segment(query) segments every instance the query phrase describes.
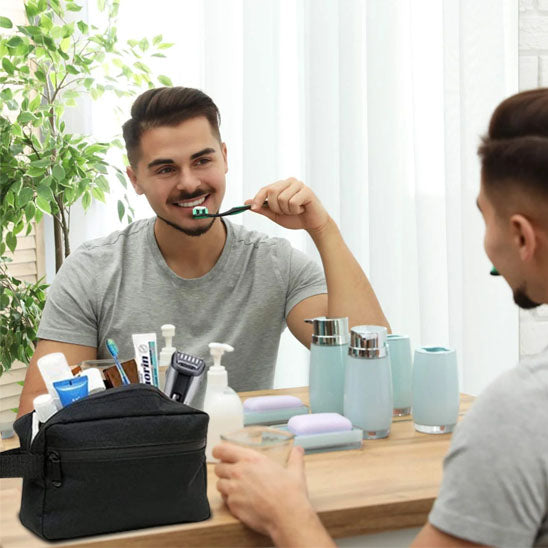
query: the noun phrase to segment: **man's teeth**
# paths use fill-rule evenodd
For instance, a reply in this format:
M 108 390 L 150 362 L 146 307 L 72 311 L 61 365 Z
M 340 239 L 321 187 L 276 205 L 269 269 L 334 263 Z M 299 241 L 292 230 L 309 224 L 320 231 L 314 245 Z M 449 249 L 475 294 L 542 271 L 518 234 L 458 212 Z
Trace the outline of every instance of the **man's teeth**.
M 208 196 L 203 196 L 195 200 L 186 202 L 177 202 L 174 204 L 180 207 L 193 207 L 201 205 L 205 200 Z

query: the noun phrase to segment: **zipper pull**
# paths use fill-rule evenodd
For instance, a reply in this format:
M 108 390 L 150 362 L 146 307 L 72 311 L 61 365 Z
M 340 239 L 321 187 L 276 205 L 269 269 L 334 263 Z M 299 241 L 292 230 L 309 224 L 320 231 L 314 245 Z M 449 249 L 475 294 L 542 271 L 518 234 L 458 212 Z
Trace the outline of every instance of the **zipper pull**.
M 61 487 L 62 483 L 62 477 L 61 462 L 58 453 L 54 452 L 50 452 L 48 455 L 48 459 L 49 475 L 51 479 L 51 483 L 56 487 Z

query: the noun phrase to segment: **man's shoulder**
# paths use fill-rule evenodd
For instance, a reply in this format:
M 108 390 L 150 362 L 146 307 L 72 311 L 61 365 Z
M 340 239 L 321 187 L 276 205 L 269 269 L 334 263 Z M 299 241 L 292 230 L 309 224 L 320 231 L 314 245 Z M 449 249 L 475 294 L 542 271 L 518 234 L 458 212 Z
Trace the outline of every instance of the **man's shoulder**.
M 126 244 L 128 240 L 137 240 L 146 238 L 147 231 L 154 219 L 150 218 L 135 221 L 131 223 L 123 229 L 115 231 L 105 236 L 87 241 L 78 248 L 78 250 L 96 251 L 112 249 Z
M 481 432 L 487 429 L 494 431 L 500 430 L 507 432 L 513 428 L 520 429 L 525 438 L 529 434 L 536 436 L 535 429 L 541 424 L 545 424 L 548 420 L 548 349 L 538 355 L 524 359 L 515 367 L 503 373 L 485 389 L 474 404 L 462 423 L 462 429 L 472 435 L 475 431 L 481 436 Z
M 138 253 L 142 252 L 148 229 L 153 219 L 137 220 L 121 230 L 113 232 L 106 236 L 90 240 L 83 243 L 66 258 L 61 270 L 64 275 L 74 275 L 74 271 L 88 270 L 95 271 L 116 270 L 120 264 L 129 254 L 124 252 L 124 249 L 129 247 Z

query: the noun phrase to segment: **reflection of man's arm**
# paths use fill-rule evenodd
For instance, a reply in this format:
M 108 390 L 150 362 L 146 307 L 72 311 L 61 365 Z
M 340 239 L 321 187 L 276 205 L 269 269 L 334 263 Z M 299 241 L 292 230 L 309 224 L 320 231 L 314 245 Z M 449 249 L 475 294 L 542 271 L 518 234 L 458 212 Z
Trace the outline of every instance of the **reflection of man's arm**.
M 335 222 L 331 218 L 321 229 L 308 231 L 314 242 L 320 254 L 325 273 L 328 291 L 327 308 L 327 315 L 331 317 L 348 317 L 350 326 L 367 324 L 390 327 L 369 281 L 359 264 L 345 243 Z
M 73 366 L 84 360 L 89 360 L 96 359 L 97 353 L 96 348 L 87 346 L 65 343 L 49 340 L 39 340 L 32 358 L 28 367 L 20 400 L 19 406 L 18 417 L 33 410 L 33 400 L 36 396 L 48 392 L 36 363 L 39 358 L 47 354 L 55 352 L 62 352 L 65 356 L 69 365 Z
M 252 204 L 252 211 L 267 217 L 284 228 L 293 229 L 304 229 L 310 234 L 320 254 L 325 274 L 328 293 L 328 297 L 318 295 L 304 300 L 293 308 L 287 318 L 288 327 L 301 342 L 308 347 L 310 343 L 311 328 L 304 323 L 304 319 L 324 315 L 332 317 L 348 317 L 350 326 L 364 324 L 389 326 L 374 292 L 365 274 L 345 243 L 338 228 L 312 190 L 296 179 L 291 178 L 263 187 L 253 199 L 246 202 Z M 262 205 L 268 200 L 268 208 Z

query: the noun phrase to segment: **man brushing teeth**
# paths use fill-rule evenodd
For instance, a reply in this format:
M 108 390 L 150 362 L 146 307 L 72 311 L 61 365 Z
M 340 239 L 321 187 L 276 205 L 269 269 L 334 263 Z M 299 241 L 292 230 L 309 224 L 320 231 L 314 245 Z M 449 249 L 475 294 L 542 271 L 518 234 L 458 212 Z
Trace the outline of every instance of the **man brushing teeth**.
M 45 390 L 34 362 L 47 352 L 64 352 L 71 365 L 87 359 L 107 358 L 106 337 L 116 339 L 122 359 L 133 357 L 131 334 L 155 331 L 160 338 L 160 325 L 170 323 L 177 327 L 173 345 L 180 350 L 208 359 L 208 342 L 227 341 L 237 350 L 223 358 L 231 387 L 239 391 L 272 388 L 280 335 L 286 326 L 301 343 L 309 348 L 312 328 L 303 320 L 316 316 L 349 317 L 350 326 L 361 324 L 389 325 L 368 280 L 342 238 L 338 228 L 311 189 L 292 177 L 263 187 L 248 202 L 253 210 L 285 228 L 306 230 L 319 250 L 323 268 L 282 238 L 271 238 L 220 218 L 193 219 L 193 207 L 206 207 L 210 213 L 219 212 L 224 197 L 228 167 L 226 145 L 220 137 L 218 108 L 208 96 L 193 88 L 174 87 L 148 90 L 136 100 L 123 130 L 129 162 L 127 174 L 138 195 L 145 195 L 156 217 L 135 222 L 122 230 L 95 241 L 87 242 L 68 257 L 50 289 L 38 335 L 40 339 L 28 370 L 20 406 L 20 414 L 31 409 L 33 397 Z M 193 403 L 200 407 L 203 387 Z M 261 207 L 266 199 L 269 207 Z

